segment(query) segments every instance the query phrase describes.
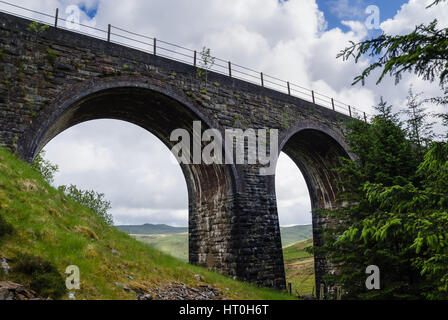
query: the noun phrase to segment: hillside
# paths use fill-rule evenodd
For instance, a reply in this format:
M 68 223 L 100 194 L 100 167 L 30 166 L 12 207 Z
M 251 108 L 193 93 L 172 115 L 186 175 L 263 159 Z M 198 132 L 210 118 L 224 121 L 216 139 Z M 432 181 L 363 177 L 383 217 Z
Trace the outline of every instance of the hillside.
M 180 259 L 181 261 L 188 262 L 188 233 L 184 232 L 185 233 L 167 234 L 132 234 L 136 239 L 157 249 L 163 252 L 171 255 L 176 258 Z
M 174 227 L 164 224 L 144 224 L 142 225 L 120 225 L 114 226 L 118 229 L 127 233 L 132 234 L 172 234 L 183 233 L 188 232 L 188 227 Z
M 296 225 L 298 226 L 286 227 L 281 227 L 280 229 L 281 233 L 282 245 L 284 247 L 297 242 L 300 241 L 312 238 L 312 225 Z
M 312 239 L 307 239 L 283 248 L 284 259 L 286 278 L 286 282 L 291 284 L 293 293 L 297 292 L 301 295 L 310 295 L 314 292 L 315 294 L 314 260 L 313 255 L 305 250 L 313 245 Z
M 173 227 L 166 225 L 159 225 L 145 224 L 143 225 L 133 225 L 115 226 L 119 229 L 130 234 L 138 240 L 174 257 L 186 262 L 188 261 L 188 227 Z M 287 246 L 300 241 L 312 238 L 312 225 L 298 225 L 300 226 L 285 227 L 281 227 L 281 239 L 283 247 Z
M 287 283 L 291 283 L 293 294 L 297 290 L 301 295 L 312 294 L 315 286 L 314 269 L 314 260 L 312 254 L 306 251 L 307 248 L 312 246 L 312 229 L 310 224 L 303 226 L 281 227 L 282 244 L 287 243 L 283 247 L 285 270 Z M 186 262 L 188 261 L 188 232 L 169 234 L 132 234 L 136 239 L 174 257 Z M 147 228 L 151 230 L 157 228 Z
M 127 234 L 105 224 L 90 210 L 81 206 L 46 183 L 40 175 L 10 153 L 0 147 L 0 260 L 8 264 L 10 271 L 7 275 L 4 267 L 0 269 L 0 281 L 7 280 L 17 282 L 40 292 L 41 296 L 53 296 L 57 298 L 68 299 L 64 287 L 66 266 L 75 265 L 79 267 L 81 288 L 75 291 L 76 299 L 136 299 L 137 293 L 149 293 L 155 298 L 180 298 L 176 288 L 187 286 L 181 292 L 187 291 L 192 288 L 207 290 L 222 299 L 287 299 L 292 297 L 270 289 L 259 288 L 180 261 L 138 241 Z

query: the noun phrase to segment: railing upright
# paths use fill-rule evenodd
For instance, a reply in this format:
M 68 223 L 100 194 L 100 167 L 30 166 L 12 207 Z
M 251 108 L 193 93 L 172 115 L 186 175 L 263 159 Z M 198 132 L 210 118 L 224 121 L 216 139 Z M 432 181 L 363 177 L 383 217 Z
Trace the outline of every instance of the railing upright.
M 108 30 L 107 37 L 107 41 L 110 42 L 111 34 L 111 24 L 108 24 Z
M 56 7 L 55 22 L 54 27 L 57 28 L 58 20 L 59 9 L 57 8 Z

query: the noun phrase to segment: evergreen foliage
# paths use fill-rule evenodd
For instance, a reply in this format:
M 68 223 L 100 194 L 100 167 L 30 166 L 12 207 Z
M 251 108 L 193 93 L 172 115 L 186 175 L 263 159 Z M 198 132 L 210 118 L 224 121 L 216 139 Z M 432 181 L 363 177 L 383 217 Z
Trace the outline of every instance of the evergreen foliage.
M 334 275 L 327 275 L 325 279 L 327 286 L 341 285 L 344 290 L 344 298 L 355 299 L 448 299 L 448 185 L 448 147 L 446 142 L 433 142 L 428 145 L 428 151 L 420 162 L 419 149 L 415 147 L 414 141 L 408 139 L 406 131 L 391 110 L 387 103 L 381 100 L 371 126 L 360 121 L 348 124 L 350 129 L 346 138 L 352 150 L 357 156 L 357 160 L 341 159 L 341 166 L 337 171 L 343 178 L 339 183 L 340 190 L 344 190 L 339 194 L 340 209 L 333 211 L 322 210 L 320 213 L 338 221 L 338 223 L 324 231 L 325 245 L 315 250 L 329 258 L 335 265 L 338 273 Z M 381 290 L 367 290 L 365 284 L 366 276 L 365 271 L 368 265 L 376 265 L 381 269 Z M 417 131 L 422 132 L 427 122 L 415 123 Z

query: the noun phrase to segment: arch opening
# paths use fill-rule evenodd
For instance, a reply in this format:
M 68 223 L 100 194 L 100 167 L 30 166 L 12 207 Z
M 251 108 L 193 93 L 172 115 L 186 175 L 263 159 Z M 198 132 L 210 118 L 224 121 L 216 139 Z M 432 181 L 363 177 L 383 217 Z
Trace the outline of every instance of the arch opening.
M 291 284 L 291 290 L 293 293 L 298 292 L 302 295 L 312 295 L 315 283 L 314 260 L 313 255 L 306 250 L 312 246 L 312 221 L 311 206 L 308 188 L 300 170 L 294 162 L 286 154 L 282 152 L 279 157 L 276 168 L 275 183 L 278 216 L 279 220 L 286 282 Z
M 334 169 L 339 167 L 341 157 L 350 158 L 347 146 L 341 136 L 328 129 L 311 126 L 304 126 L 291 130 L 283 140 L 280 146 L 281 151 L 289 157 L 300 170 L 306 183 L 309 195 L 311 208 L 312 238 L 312 242 L 313 246 L 317 247 L 323 244 L 322 230 L 328 224 L 332 222 L 315 212 L 320 209 L 327 209 L 331 210 L 336 209 L 338 205 L 337 201 L 338 188 L 336 183 L 338 176 Z M 325 257 L 314 255 L 315 289 L 315 294 L 323 281 L 322 276 L 328 272 L 332 272 L 330 264 L 326 261 Z
M 46 109 L 30 127 L 18 144 L 18 154 L 30 162 L 48 142 L 60 133 L 76 125 L 90 120 L 107 119 L 120 120 L 134 124 L 152 133 L 170 149 L 178 142 L 170 141 L 171 132 L 176 129 L 184 129 L 193 135 L 193 121 L 201 121 L 204 130 L 216 126 L 211 120 L 206 117 L 182 94 L 169 89 L 159 88 L 147 83 L 117 81 L 113 83 L 88 84 L 68 91 Z M 189 233 L 189 259 L 190 263 L 204 266 L 231 275 L 235 273 L 224 259 L 233 249 L 231 245 L 232 226 L 225 217 L 229 217 L 233 213 L 234 195 L 237 188 L 234 168 L 230 165 L 203 164 L 191 165 L 180 164 L 188 189 Z

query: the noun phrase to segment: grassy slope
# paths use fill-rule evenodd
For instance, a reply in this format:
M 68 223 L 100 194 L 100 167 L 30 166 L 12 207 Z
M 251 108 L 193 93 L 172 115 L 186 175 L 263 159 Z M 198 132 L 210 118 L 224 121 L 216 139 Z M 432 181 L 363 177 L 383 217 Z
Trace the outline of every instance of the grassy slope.
M 157 249 L 181 260 L 187 262 L 188 258 L 188 234 L 183 230 L 186 228 L 177 228 L 171 227 L 165 228 L 160 228 L 156 225 L 143 225 L 141 226 L 115 226 L 119 229 L 127 232 L 132 231 L 140 231 L 138 232 L 130 232 L 136 239 Z M 311 225 L 306 225 L 304 226 L 281 227 L 281 231 L 282 243 L 284 247 L 292 244 L 312 237 L 312 232 Z M 162 230 L 169 230 L 169 232 L 164 233 Z M 146 234 L 142 234 L 143 230 Z
M 199 283 L 193 275 L 200 274 L 205 282 L 215 286 L 230 299 L 288 299 L 290 296 L 269 289 L 257 288 L 251 285 L 233 280 L 199 267 L 189 265 L 156 250 L 134 239 L 125 233 L 104 224 L 89 210 L 68 199 L 64 195 L 47 184 L 25 163 L 19 160 L 14 156 L 0 147 L 0 213 L 15 229 L 13 234 L 0 238 L 0 255 L 12 260 L 20 253 L 26 253 L 42 257 L 52 262 L 63 275 L 67 266 L 74 264 L 80 268 L 81 278 L 81 290 L 76 292 L 77 299 L 136 299 L 134 294 L 112 284 L 118 282 L 131 286 L 143 284 L 153 287 L 177 281 L 196 287 Z M 121 255 L 112 253 L 112 249 L 117 250 Z M 14 271 L 8 278 L 14 280 Z M 131 281 L 126 275 L 131 275 L 135 280 Z M 2 281 L 7 278 L 3 274 Z M 97 236 L 97 241 L 91 238 Z M 10 266 L 14 269 L 13 261 Z
M 314 260 L 312 254 L 308 253 L 305 249 L 312 246 L 312 238 L 307 240 L 301 241 L 283 248 L 285 268 L 287 282 L 291 283 L 293 294 L 297 290 L 300 295 L 308 294 L 312 294 L 315 283 L 314 270 Z
M 175 234 L 145 234 L 147 235 L 139 234 L 132 234 L 136 239 L 157 249 L 163 252 L 171 255 L 185 262 L 188 262 L 188 233 L 179 233 Z
M 312 239 L 306 239 L 283 247 L 284 262 L 285 262 L 286 281 L 291 283 L 293 292 L 297 290 L 301 295 L 313 293 L 313 287 L 315 286 L 314 267 L 314 262 L 312 254 L 308 253 L 305 248 L 312 246 Z M 149 234 L 145 235 L 137 234 L 131 235 L 136 239 L 157 249 L 173 256 L 186 262 L 188 261 L 188 233 L 179 233 L 177 234 L 169 234 L 165 235 L 155 234 Z
M 308 239 L 312 238 L 312 226 L 310 225 L 297 225 L 299 226 L 285 227 L 281 227 L 281 232 L 282 246 L 284 247 L 302 240 Z

